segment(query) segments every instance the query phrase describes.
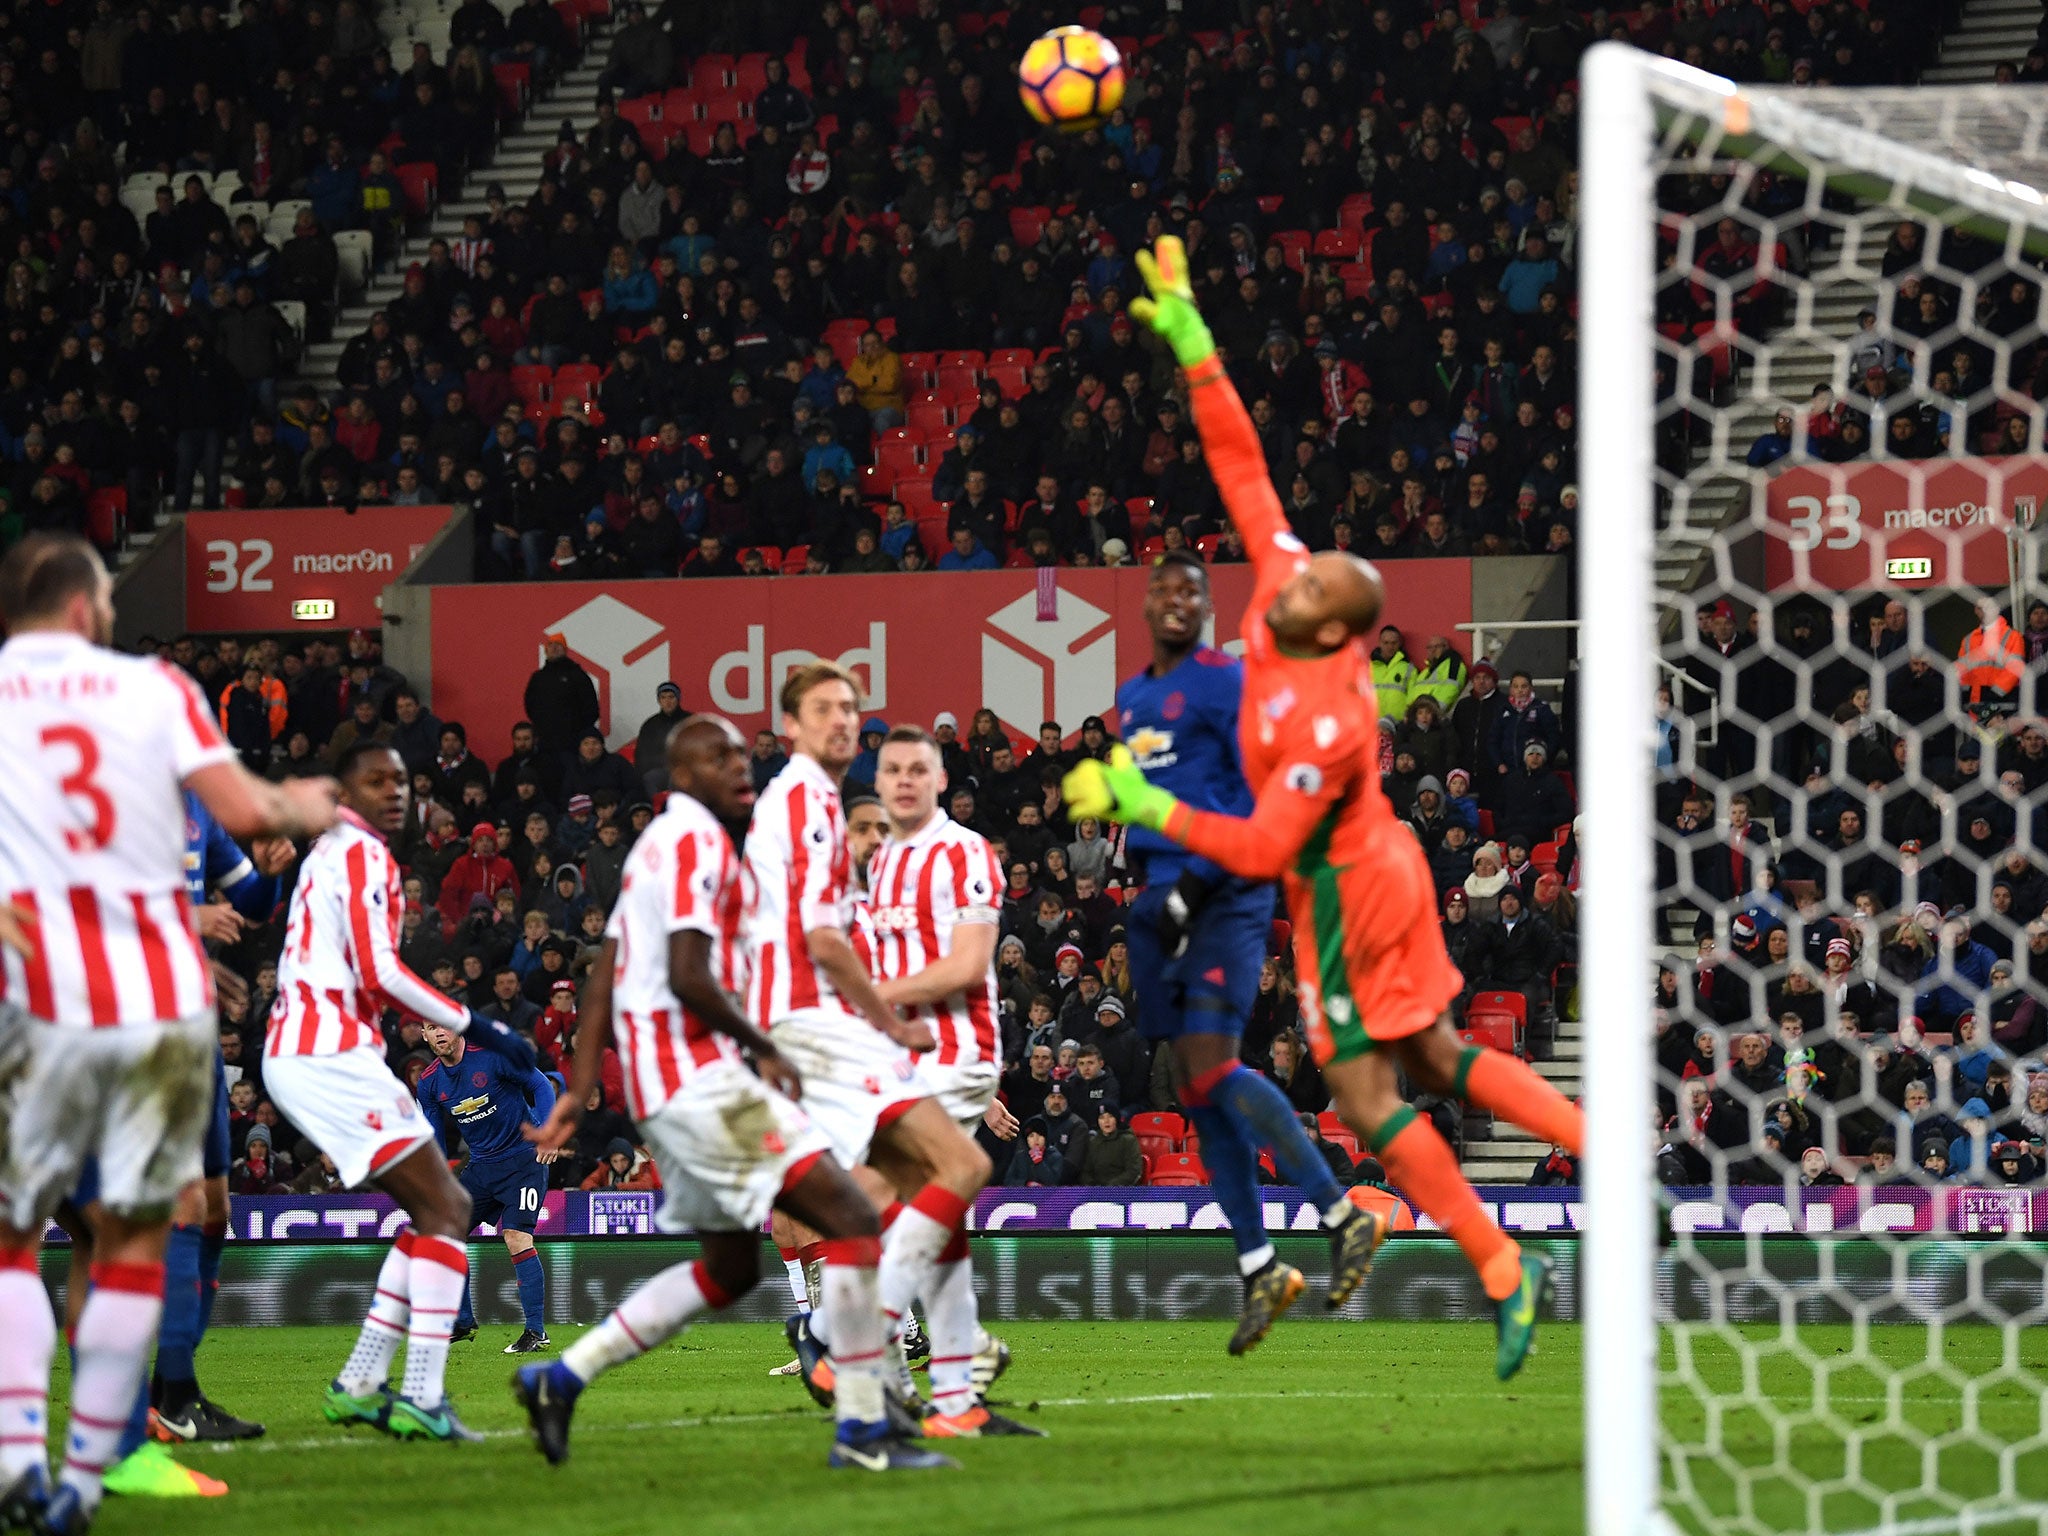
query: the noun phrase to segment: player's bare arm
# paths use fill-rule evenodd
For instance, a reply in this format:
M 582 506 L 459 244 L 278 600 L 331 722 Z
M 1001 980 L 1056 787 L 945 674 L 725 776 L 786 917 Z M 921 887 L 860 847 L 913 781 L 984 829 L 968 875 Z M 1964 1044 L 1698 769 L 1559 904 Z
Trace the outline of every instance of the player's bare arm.
M 187 785 L 231 836 L 243 841 L 276 837 L 299 843 L 327 830 L 334 823 L 339 787 L 332 778 L 302 778 L 272 784 L 248 772 L 239 763 L 221 762 L 204 767 L 190 777 Z
M 794 1100 L 801 1096 L 801 1081 L 767 1036 L 740 1014 L 723 988 L 719 987 L 713 971 L 711 935 L 687 928 L 671 935 L 669 947 L 669 987 L 681 1003 L 713 1030 L 728 1036 L 751 1054 L 761 1079 Z
M 981 984 L 993 965 L 999 924 L 992 917 L 984 921 L 962 920 L 953 932 L 951 951 L 930 965 L 907 977 L 876 983 L 876 991 L 885 1002 L 896 1007 L 909 1007 L 942 1001 Z
M 612 1041 L 612 979 L 618 941 L 607 937 L 591 971 L 578 1016 L 577 1041 L 565 1091 L 559 1096 L 545 1122 L 525 1127 L 521 1134 L 541 1152 L 560 1153 L 573 1137 L 588 1099 L 601 1080 L 604 1053 Z
M 936 1038 L 926 1024 L 903 1020 L 881 995 L 844 933 L 835 927 L 810 930 L 804 935 L 811 958 L 827 976 L 840 996 L 859 1013 L 871 1026 L 908 1050 L 927 1051 L 936 1048 Z

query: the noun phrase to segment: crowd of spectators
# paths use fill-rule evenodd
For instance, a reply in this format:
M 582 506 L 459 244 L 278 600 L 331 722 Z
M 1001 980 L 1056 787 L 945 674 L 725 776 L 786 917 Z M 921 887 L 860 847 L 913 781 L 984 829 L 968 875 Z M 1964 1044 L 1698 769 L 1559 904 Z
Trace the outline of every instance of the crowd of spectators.
M 315 501 L 321 477 L 306 458 L 320 449 L 288 387 L 306 339 L 324 336 L 340 292 L 339 233 L 362 231 L 371 259 L 389 259 L 435 195 L 456 196 L 465 175 L 487 163 L 521 92 L 543 88 L 576 51 L 562 15 L 544 0 L 522 0 L 501 50 L 455 47 L 440 59 L 422 42 L 394 58 L 366 1 L 242 0 L 239 8 L 97 1 L 6 7 L 7 59 L 0 77 L 0 239 L 9 254 L 0 301 L 7 375 L 0 393 L 0 546 L 29 529 L 68 526 L 111 548 L 129 529 L 148 530 L 162 504 L 221 506 L 228 458 L 257 501 L 281 452 L 293 455 L 280 505 Z
M 1971 642 L 1953 665 L 1927 634 L 1940 610 L 1934 601 L 1879 597 L 1856 608 L 1793 605 L 1739 627 L 1729 601 L 1702 606 L 1689 646 L 1687 700 L 1716 699 L 1723 715 L 1714 734 L 1662 696 L 1659 885 L 1665 901 L 1698 910 L 1692 953 L 1666 956 L 1654 996 L 1666 1182 L 1812 1185 L 1952 1181 L 1991 1185 L 2036 1182 L 2042 1174 L 2048 1105 L 2048 871 L 2040 855 L 2039 806 L 2048 781 L 2048 723 L 2024 710 L 2048 650 L 2048 602 L 2033 601 L 2018 632 L 1987 604 L 1977 635 L 1994 624 L 2011 637 L 2012 688 L 1971 688 Z

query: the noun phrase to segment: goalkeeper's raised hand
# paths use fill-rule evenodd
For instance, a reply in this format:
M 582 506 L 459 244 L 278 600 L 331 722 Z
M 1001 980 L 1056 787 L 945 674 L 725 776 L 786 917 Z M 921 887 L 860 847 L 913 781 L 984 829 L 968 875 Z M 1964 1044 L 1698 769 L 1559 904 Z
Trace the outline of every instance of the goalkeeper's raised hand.
M 1093 817 L 1160 831 L 1179 802 L 1171 793 L 1148 782 L 1126 746 L 1113 746 L 1107 761 L 1085 760 L 1063 778 L 1062 796 L 1071 821 Z
M 1190 370 L 1213 356 L 1217 347 L 1193 300 L 1184 245 L 1177 236 L 1161 236 L 1153 251 L 1138 250 L 1135 260 L 1151 296 L 1135 298 L 1128 307 L 1132 316 L 1167 341 L 1181 367 Z

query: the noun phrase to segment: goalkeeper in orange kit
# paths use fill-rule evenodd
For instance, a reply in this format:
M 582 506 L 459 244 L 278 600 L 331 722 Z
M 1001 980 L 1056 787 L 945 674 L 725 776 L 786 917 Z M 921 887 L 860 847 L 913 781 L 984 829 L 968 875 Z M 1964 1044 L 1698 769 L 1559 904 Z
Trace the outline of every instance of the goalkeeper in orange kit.
M 1185 375 L 1205 453 L 1256 574 L 1255 590 L 1242 621 L 1245 677 L 1239 724 L 1241 757 L 1257 802 L 1249 819 L 1193 809 L 1145 779 L 1126 749 L 1078 766 L 1064 782 L 1068 813 L 1150 827 L 1243 878 L 1285 880 L 1302 1005 L 1311 1044 L 1340 1116 L 1367 1141 L 1395 1184 L 1460 1245 L 1497 1307 L 1499 1378 L 1512 1376 L 1530 1351 L 1538 1308 L 1551 1287 L 1551 1260 L 1523 1252 L 1482 1207 L 1445 1141 L 1401 1099 L 1397 1070 L 1423 1090 L 1483 1106 L 1544 1140 L 1578 1151 L 1584 1127 L 1580 1111 L 1515 1056 L 1461 1044 L 1446 1012 L 1463 984 L 1439 937 L 1433 882 L 1420 846 L 1394 814 L 1378 780 L 1376 703 L 1362 636 L 1377 628 L 1385 594 L 1372 564 L 1334 550 L 1311 556 L 1284 520 L 1257 438 L 1191 296 L 1181 242 L 1169 236 L 1136 257 L 1152 296 L 1132 302 L 1131 312 L 1169 342 Z

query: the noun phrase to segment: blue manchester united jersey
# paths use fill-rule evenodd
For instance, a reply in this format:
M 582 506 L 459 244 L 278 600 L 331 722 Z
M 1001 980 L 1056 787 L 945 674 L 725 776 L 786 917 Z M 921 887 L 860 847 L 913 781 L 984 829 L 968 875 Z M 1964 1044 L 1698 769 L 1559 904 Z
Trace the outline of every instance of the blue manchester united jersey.
M 282 894 L 279 877 L 260 875 L 250 859 L 192 791 L 184 791 L 186 826 L 185 875 L 189 897 L 195 905 L 204 904 L 214 890 L 222 893 L 242 916 L 261 923 L 275 908 Z
M 520 1072 L 495 1053 L 466 1048 L 462 1057 L 452 1065 L 438 1057 L 420 1078 L 415 1093 L 445 1151 L 452 1152 L 457 1135 L 468 1144 L 473 1164 L 534 1159 L 534 1149 L 522 1136 L 523 1125 L 544 1121 L 554 1106 L 555 1093 L 552 1083 L 541 1071 Z
M 1218 649 L 1201 645 L 1164 676 L 1153 676 L 1149 668 L 1124 683 L 1116 693 L 1121 738 L 1149 779 L 1195 808 L 1237 816 L 1248 816 L 1254 803 L 1241 768 L 1237 732 L 1243 675 L 1240 663 Z M 1127 834 L 1127 846 L 1146 857 L 1149 883 L 1169 882 L 1190 866 L 1208 877 L 1219 873 L 1216 867 L 1158 833 L 1133 826 Z

